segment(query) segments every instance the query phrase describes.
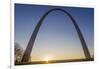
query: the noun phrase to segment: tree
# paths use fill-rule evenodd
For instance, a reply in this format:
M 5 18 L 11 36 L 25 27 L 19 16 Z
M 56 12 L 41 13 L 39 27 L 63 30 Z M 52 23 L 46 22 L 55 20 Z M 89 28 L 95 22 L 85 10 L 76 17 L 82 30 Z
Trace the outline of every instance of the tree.
M 22 62 L 21 61 L 21 60 L 23 56 L 23 48 L 17 43 L 15 43 L 14 47 L 15 45 L 14 50 L 15 62 L 16 63 Z

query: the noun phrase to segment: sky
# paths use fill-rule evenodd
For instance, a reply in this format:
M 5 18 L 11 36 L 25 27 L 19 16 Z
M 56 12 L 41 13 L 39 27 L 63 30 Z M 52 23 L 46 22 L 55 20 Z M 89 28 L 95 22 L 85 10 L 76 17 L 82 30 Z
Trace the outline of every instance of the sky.
M 43 22 L 42 26 L 41 26 L 36 38 L 35 43 L 32 49 L 31 55 L 31 61 L 42 61 L 48 58 L 52 60 L 56 60 L 71 59 L 78 59 L 85 58 L 81 43 L 80 42 L 80 41 L 75 28 L 72 22 L 68 16 L 63 12 L 59 11 L 52 11 L 45 19 Z M 88 47 L 89 51 L 92 57 L 94 54 L 94 9 L 92 8 L 73 7 L 67 7 L 69 6 L 64 7 L 43 5 L 25 4 L 15 4 L 15 42 L 19 43 L 21 47 L 25 50 L 26 48 L 33 31 L 34 31 L 35 27 L 40 19 L 43 15 L 44 14 L 51 9 L 56 8 L 64 9 L 72 15 L 76 21 L 82 33 Z

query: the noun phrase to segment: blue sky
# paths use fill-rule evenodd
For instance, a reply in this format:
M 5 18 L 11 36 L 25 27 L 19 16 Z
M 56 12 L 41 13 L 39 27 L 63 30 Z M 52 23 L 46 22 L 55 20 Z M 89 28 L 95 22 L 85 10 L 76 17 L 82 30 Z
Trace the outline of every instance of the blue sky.
M 32 60 L 32 61 L 39 60 L 43 60 L 44 57 L 52 57 L 52 59 L 59 59 L 57 60 L 64 59 L 71 59 L 84 58 L 84 55 L 81 44 L 76 31 L 72 23 L 72 22 L 69 17 L 65 15 L 66 14 L 60 11 L 53 11 L 47 16 L 43 22 L 42 26 L 41 26 L 38 34 L 36 38 L 34 46 L 31 54 Z M 22 48 L 25 49 L 27 45 L 33 31 L 38 22 L 43 15 L 44 14 L 49 10 L 55 8 L 60 8 L 65 10 L 71 14 L 74 18 L 79 26 L 80 30 L 81 30 L 86 42 L 89 49 L 89 51 L 91 55 L 92 56 L 94 52 L 94 10 L 93 8 L 89 8 L 73 7 L 68 7 L 50 6 L 41 5 L 23 4 L 15 4 L 15 42 L 19 43 Z

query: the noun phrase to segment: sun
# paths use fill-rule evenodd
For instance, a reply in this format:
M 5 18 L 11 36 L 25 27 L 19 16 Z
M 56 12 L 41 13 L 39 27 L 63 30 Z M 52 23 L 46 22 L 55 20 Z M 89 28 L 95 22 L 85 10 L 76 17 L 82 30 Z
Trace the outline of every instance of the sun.
M 46 57 L 44 57 L 44 61 L 49 62 L 52 58 L 48 56 Z

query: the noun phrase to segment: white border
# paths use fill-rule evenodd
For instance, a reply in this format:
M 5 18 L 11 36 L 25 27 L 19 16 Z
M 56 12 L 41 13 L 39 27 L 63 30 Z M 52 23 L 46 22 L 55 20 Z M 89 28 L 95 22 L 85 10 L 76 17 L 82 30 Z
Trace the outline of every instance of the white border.
M 60 6 L 72 6 L 79 7 L 77 6 L 82 7 L 95 7 L 95 6 L 94 3 L 95 5 L 95 0 L 90 1 L 92 0 L 83 0 L 85 1 L 78 0 L 74 1 L 76 0 L 41 0 L 43 1 L 39 0 L 13 0 L 12 3 L 16 3 L 29 4 L 35 4 L 48 5 L 53 5 L 57 6 L 55 5 Z
M 26 65 L 18 66 L 14 66 L 14 3 L 29 4 L 35 4 L 39 5 L 37 4 L 43 5 L 47 5 L 62 6 L 68 6 L 81 7 L 85 7 L 94 8 L 95 6 L 93 1 L 89 1 L 85 0 L 84 1 L 76 0 L 77 1 L 71 0 L 58 0 L 60 1 L 56 0 L 51 1 L 49 0 L 41 0 L 43 1 L 37 0 L 12 0 L 11 5 L 11 53 L 10 51 L 11 55 L 11 68 L 14 69 L 34 69 L 32 68 L 37 69 L 42 69 L 40 68 L 45 69 L 57 69 L 55 68 L 59 69 L 74 69 L 76 67 L 80 67 L 76 69 L 78 69 L 82 68 L 83 69 L 88 67 L 89 66 L 90 68 L 90 64 L 92 66 L 96 63 L 94 62 L 80 62 L 68 63 L 64 63 L 50 64 L 44 64 L 40 65 L 42 64 L 34 65 Z M 72 67 L 73 65 L 73 68 Z
M 11 55 L 10 61 L 10 65 L 11 69 L 14 69 L 14 4 L 12 0 L 11 5 L 11 9 L 10 7 L 11 13 L 10 12 L 11 16 L 11 19 L 10 17 L 11 23 L 11 28 L 10 26 L 11 34 L 10 35 L 11 39 L 9 40 L 11 40 L 10 44 L 11 42 L 10 46 L 10 50 L 11 48 L 10 53 L 10 57 Z

